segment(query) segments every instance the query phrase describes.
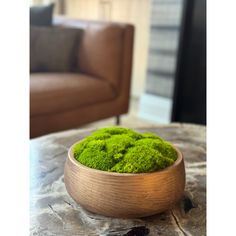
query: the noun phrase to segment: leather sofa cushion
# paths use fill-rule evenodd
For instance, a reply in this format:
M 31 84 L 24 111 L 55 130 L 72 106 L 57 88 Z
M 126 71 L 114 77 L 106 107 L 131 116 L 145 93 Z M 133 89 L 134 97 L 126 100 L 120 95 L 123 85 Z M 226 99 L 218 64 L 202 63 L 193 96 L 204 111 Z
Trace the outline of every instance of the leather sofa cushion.
M 119 90 L 121 81 L 120 79 L 121 75 L 121 67 L 123 52 L 124 28 L 120 25 L 116 24 L 112 25 L 108 23 L 101 24 L 97 23 L 98 24 L 89 24 L 86 29 L 86 33 L 83 35 L 79 49 L 78 56 L 78 66 L 79 70 L 83 73 L 88 73 L 94 76 L 106 79 L 117 91 Z
M 34 6 L 30 7 L 30 25 L 41 26 L 51 26 L 52 24 L 52 20 L 54 5 L 52 2 L 51 4 L 50 4 L 46 6 Z
M 82 30 L 78 29 L 65 28 L 53 27 L 43 27 L 32 26 L 30 29 L 30 72 L 71 72 L 76 65 L 77 56 L 75 52 L 78 47 L 79 43 L 80 36 L 82 35 Z
M 116 97 L 116 94 L 109 84 L 109 83 L 103 80 L 89 76 L 84 74 L 64 73 L 34 73 L 30 75 L 30 112 L 31 116 L 35 116 L 45 114 L 60 112 L 68 110 L 78 109 L 80 107 L 105 101 L 110 100 Z

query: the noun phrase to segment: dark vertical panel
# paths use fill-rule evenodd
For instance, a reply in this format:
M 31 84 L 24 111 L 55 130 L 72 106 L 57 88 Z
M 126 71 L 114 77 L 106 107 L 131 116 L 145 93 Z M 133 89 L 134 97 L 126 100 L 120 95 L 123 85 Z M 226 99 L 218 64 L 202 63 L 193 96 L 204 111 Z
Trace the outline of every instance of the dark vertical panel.
M 202 124 L 206 124 L 206 0 L 185 0 L 184 5 L 181 31 L 177 64 L 173 102 L 172 121 L 187 122 Z

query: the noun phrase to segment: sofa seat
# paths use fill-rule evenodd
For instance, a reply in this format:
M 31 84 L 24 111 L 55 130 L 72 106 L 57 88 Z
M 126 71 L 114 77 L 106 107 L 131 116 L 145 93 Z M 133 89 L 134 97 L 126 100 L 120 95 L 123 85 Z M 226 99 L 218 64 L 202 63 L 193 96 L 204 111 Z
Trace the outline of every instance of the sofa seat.
M 62 112 L 85 106 L 92 104 L 99 103 L 105 101 L 110 100 L 116 97 L 116 93 L 115 92 L 107 81 L 83 74 L 75 73 L 34 73 L 30 75 L 30 105 L 31 117 L 34 116 L 53 113 Z
M 70 62 L 66 60 L 60 65 L 64 68 L 52 69 L 51 59 L 47 55 L 49 53 L 42 54 L 42 61 L 46 58 L 49 65 L 42 68 L 41 61 L 37 59 L 40 65 L 35 71 L 30 74 L 30 138 L 34 138 L 43 135 L 68 129 L 77 128 L 88 123 L 115 116 L 119 116 L 128 112 L 131 80 L 134 32 L 134 27 L 130 24 L 72 19 L 65 17 L 55 17 L 53 20 L 53 27 L 68 30 L 77 30 L 78 34 L 73 51 L 73 57 Z M 48 34 L 49 41 L 55 39 Z M 61 63 L 59 57 L 54 62 Z M 68 62 L 70 69 L 64 67 Z M 33 46 L 31 55 L 34 55 Z M 59 51 L 61 47 L 56 47 Z M 62 72 L 67 70 L 68 73 Z M 54 47 L 54 44 L 49 44 Z M 45 72 L 47 68 L 48 72 Z

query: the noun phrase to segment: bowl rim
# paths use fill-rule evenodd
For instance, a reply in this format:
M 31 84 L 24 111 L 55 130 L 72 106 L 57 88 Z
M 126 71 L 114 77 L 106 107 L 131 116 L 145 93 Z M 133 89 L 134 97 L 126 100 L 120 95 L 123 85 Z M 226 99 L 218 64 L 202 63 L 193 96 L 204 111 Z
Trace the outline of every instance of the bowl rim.
M 105 175 L 112 176 L 135 176 L 150 176 L 158 174 L 163 174 L 164 172 L 168 172 L 179 165 L 183 160 L 183 155 L 179 149 L 171 143 L 170 143 L 172 147 L 176 150 L 178 156 L 176 161 L 171 165 L 161 170 L 156 171 L 152 172 L 144 173 L 122 173 L 105 171 L 92 168 L 86 166 L 82 164 L 74 158 L 73 150 L 74 146 L 82 141 L 83 140 L 80 140 L 71 145 L 68 151 L 68 157 L 70 161 L 71 162 L 78 167 L 91 172 Z

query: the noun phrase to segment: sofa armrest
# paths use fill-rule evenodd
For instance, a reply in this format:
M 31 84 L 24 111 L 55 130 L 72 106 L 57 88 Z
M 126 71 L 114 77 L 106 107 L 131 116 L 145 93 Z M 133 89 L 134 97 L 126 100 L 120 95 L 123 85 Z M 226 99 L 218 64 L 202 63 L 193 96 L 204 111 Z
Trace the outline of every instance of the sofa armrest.
M 133 48 L 134 28 L 131 24 L 126 24 L 109 22 L 87 21 L 75 19 L 61 18 L 56 18 L 54 21 L 56 25 L 61 25 L 64 27 L 70 27 L 83 29 L 83 35 L 79 45 L 77 66 L 80 72 L 92 75 L 102 79 L 107 80 L 117 93 L 118 94 L 126 97 L 126 100 L 129 96 L 131 78 Z

